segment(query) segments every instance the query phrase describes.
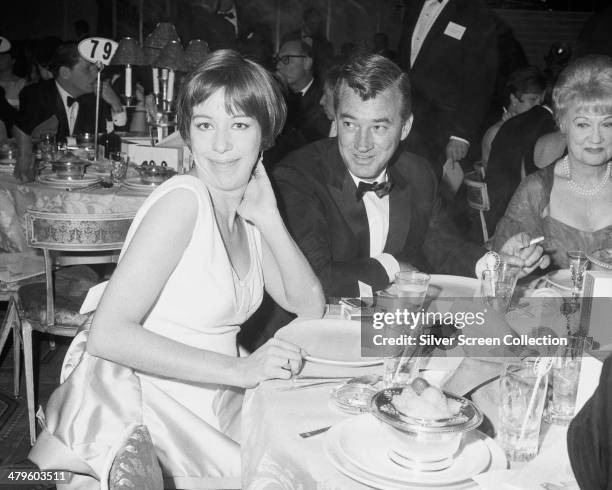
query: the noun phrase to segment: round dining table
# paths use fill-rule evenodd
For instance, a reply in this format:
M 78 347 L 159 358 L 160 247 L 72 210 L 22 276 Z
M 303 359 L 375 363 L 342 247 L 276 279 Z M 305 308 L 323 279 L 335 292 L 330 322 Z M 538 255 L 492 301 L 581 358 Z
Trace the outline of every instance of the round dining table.
M 333 454 L 334 428 L 354 422 L 353 427 L 360 427 L 357 417 L 374 417 L 370 414 L 355 415 L 343 412 L 333 402 L 333 390 L 342 384 L 342 380 L 301 388 L 304 381 L 269 380 L 246 392 L 242 415 L 242 483 L 244 489 L 334 489 L 397 488 L 366 477 L 365 473 L 343 466 L 343 462 Z M 503 489 L 538 489 L 549 488 L 578 489 L 570 466 L 566 443 L 566 427 L 543 422 L 540 437 L 540 450 L 535 459 L 527 463 L 510 463 L 495 440 L 498 424 L 499 380 L 505 357 L 478 357 L 464 352 L 463 356 L 444 354 L 430 357 L 421 367 L 421 376 L 448 392 L 469 397 L 485 415 L 485 420 L 473 435 L 486 443 L 490 449 L 491 461 L 474 477 L 446 485 L 438 485 L 413 483 L 398 488 L 435 488 L 460 489 L 466 488 Z M 315 356 L 320 348 L 321 356 L 333 356 L 334 349 L 328 348 L 333 336 L 329 334 L 323 343 L 307 337 L 309 331 L 314 336 L 323 329 L 340 327 L 341 335 L 334 343 L 339 359 L 349 351 L 355 352 L 354 343 L 360 343 L 361 321 L 344 320 L 339 324 L 338 308 L 330 307 L 322 320 L 298 320 L 276 333 L 279 337 L 302 344 L 311 349 L 311 360 L 306 360 L 302 371 L 295 378 L 311 378 L 314 383 L 319 378 L 361 376 L 367 374 L 382 375 L 382 362 L 328 362 Z M 524 303 L 509 313 L 513 324 L 519 322 L 518 315 L 533 322 L 533 313 Z M 365 452 L 379 450 L 375 443 L 368 449 L 368 441 L 361 441 Z M 354 325 L 354 335 L 347 335 L 347 322 Z M 476 280 L 464 278 L 473 288 Z
M 29 208 L 66 213 L 85 214 L 125 212 L 134 212 L 138 210 L 148 195 L 148 192 L 134 190 L 116 184 L 109 188 L 100 187 L 68 190 L 64 188 L 46 185 L 40 182 L 20 183 L 11 173 L 0 173 L 0 252 L 8 253 L 29 251 L 26 241 L 25 232 L 25 211 Z

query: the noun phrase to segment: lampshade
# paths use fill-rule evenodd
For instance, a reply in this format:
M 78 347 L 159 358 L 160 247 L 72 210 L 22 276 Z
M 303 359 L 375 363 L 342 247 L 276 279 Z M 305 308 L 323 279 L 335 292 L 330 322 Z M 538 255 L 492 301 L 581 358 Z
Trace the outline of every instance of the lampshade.
M 145 65 L 145 56 L 143 51 L 136 40 L 127 36 L 121 40 L 115 53 L 110 63 L 112 65 L 136 65 L 138 66 Z
M 143 44 L 146 47 L 162 50 L 170 41 L 180 41 L 180 38 L 173 24 L 165 22 L 161 22 L 156 25 L 154 30 L 147 36 Z
M 188 46 L 185 51 L 185 58 L 189 67 L 191 70 L 195 69 L 198 65 L 202 63 L 210 51 L 207 43 L 199 39 L 195 39 L 190 41 Z
M 170 41 L 161 51 L 159 56 L 153 65 L 157 67 L 166 68 L 181 71 L 187 71 L 189 70 L 182 45 L 177 41 Z

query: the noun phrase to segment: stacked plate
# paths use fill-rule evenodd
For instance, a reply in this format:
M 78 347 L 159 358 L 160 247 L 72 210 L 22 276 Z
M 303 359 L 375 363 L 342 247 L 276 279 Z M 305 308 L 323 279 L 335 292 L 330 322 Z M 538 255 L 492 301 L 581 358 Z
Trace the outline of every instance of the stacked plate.
M 42 174 L 36 179 L 42 184 L 51 187 L 70 190 L 87 188 L 97 184 L 102 180 L 98 177 L 85 175 L 80 179 L 71 180 L 71 179 L 60 178 L 53 174 Z
M 374 487 L 394 490 L 424 488 L 461 489 L 478 487 L 472 478 L 485 471 L 506 469 L 507 462 L 503 450 L 490 438 L 475 430 L 465 434 L 461 445 L 450 466 L 438 471 L 419 471 L 403 466 L 400 458 L 394 457 L 391 438 L 388 433 L 390 428 L 369 414 L 364 414 L 347 419 L 331 428 L 325 439 L 325 450 L 331 462 L 339 471 L 357 482 Z
M 124 179 L 123 184 L 124 187 L 133 191 L 150 192 L 158 186 L 158 184 L 144 184 L 140 177 L 132 177 Z
M 13 173 L 15 164 L 17 162 L 13 159 L 7 158 L 0 158 L 0 173 Z

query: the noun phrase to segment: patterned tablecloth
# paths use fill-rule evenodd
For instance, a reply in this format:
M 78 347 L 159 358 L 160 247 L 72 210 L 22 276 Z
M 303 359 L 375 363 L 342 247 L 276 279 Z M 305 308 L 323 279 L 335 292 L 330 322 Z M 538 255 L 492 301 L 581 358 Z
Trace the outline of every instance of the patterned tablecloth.
M 25 223 L 24 214 L 27 208 L 32 207 L 37 209 L 69 213 L 91 213 L 136 212 L 149 194 L 116 186 L 107 189 L 103 188 L 84 190 L 67 190 L 50 187 L 36 182 L 24 184 L 17 181 L 11 174 L 0 174 L 0 252 L 19 252 L 28 250 L 25 237 Z

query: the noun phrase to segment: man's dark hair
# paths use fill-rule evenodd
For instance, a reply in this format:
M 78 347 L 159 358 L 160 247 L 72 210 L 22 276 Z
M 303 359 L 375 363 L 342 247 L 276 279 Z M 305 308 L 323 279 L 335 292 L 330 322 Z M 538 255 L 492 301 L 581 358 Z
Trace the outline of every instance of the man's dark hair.
M 536 67 L 530 66 L 531 67 L 520 68 L 512 72 L 509 77 L 504 89 L 504 103 L 507 107 L 510 103 L 510 95 L 513 95 L 519 99 L 521 99 L 522 95 L 531 93 L 536 94 L 543 93 L 546 88 L 546 78 L 542 72 Z
M 70 42 L 62 43 L 55 51 L 49 63 L 49 70 L 51 71 L 55 78 L 58 78 L 60 68 L 64 66 L 71 69 L 82 59 L 79 54 L 76 43 Z
M 402 95 L 401 117 L 406 120 L 411 116 L 411 88 L 408 74 L 404 72 L 394 63 L 387 58 L 376 54 L 368 54 L 366 55 L 358 55 L 349 60 L 341 69 L 334 91 L 334 109 L 338 110 L 340 88 L 345 83 L 359 94 L 362 100 L 366 101 L 375 97 L 381 92 L 391 87 L 397 87 Z

